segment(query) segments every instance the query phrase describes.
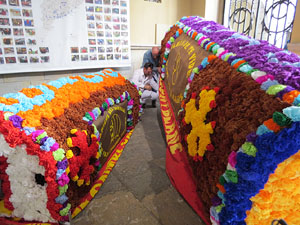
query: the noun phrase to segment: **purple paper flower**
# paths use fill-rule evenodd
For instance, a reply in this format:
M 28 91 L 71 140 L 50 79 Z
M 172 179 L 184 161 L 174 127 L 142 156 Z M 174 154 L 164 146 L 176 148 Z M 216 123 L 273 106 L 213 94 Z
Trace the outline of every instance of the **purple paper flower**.
M 20 116 L 16 115 L 12 115 L 14 116 L 10 116 L 9 119 L 11 121 L 12 121 L 14 127 L 22 129 L 20 128 L 22 128 L 22 124 L 23 120 Z
M 236 58 L 242 58 L 248 62 L 254 69 L 258 69 L 274 76 L 281 84 L 288 85 L 299 90 L 300 88 L 300 68 L 292 63 L 299 63 L 300 59 L 295 53 L 288 52 L 274 46 L 263 40 L 259 40 L 254 43 L 254 39 L 248 36 L 241 34 L 240 35 L 219 24 L 212 21 L 206 21 L 199 17 L 186 17 L 179 20 L 185 25 L 210 38 L 210 40 L 217 43 L 225 49 L 236 54 Z M 276 58 L 275 62 L 269 61 L 269 57 Z M 234 59 L 234 57 L 229 57 L 228 62 L 231 63 Z
M 57 163 L 57 168 L 59 169 L 66 170 L 67 166 L 68 168 L 68 162 L 66 158 L 65 160 L 59 161 Z

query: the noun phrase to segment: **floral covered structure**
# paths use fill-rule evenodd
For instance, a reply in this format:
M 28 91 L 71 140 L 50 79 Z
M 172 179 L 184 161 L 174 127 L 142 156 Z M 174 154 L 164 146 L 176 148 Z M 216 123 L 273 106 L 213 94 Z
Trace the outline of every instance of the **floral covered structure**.
M 36 86 L 31 86 L 16 93 L 9 93 L 0 98 L 0 168 L 1 191 L 0 208 L 0 224 L 22 224 L 39 222 L 55 224 L 59 222 L 68 221 L 79 213 L 88 204 L 98 191 L 121 154 L 138 120 L 140 111 L 139 96 L 137 88 L 118 73 L 110 69 L 106 69 L 96 73 L 70 76 Z
M 299 214 L 300 188 L 299 159 L 300 139 L 300 58 L 295 54 L 278 48 L 265 41 L 259 41 L 230 30 L 214 22 L 198 17 L 182 17 L 166 34 L 162 42 L 161 62 L 162 68 L 160 83 L 160 94 L 161 108 L 167 143 L 166 162 L 166 169 L 172 183 L 207 224 L 271 224 L 274 219 L 283 219 L 289 224 L 300 224 Z

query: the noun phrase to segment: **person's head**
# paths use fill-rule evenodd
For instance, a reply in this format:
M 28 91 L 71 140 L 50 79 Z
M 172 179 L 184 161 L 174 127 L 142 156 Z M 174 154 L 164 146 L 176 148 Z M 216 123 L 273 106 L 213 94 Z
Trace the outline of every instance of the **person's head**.
M 143 71 L 144 71 L 144 75 L 147 76 L 152 74 L 153 64 L 149 62 L 148 62 L 144 64 Z
M 159 47 L 152 47 L 152 57 L 155 59 L 159 57 Z

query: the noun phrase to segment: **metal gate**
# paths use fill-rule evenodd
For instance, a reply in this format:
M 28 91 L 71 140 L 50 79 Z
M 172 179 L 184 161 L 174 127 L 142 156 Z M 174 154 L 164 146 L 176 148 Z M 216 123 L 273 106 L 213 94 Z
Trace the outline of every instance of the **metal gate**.
M 287 45 L 290 41 L 296 10 L 297 0 L 225 0 L 224 9 L 224 25 L 239 33 L 243 33 L 256 39 L 265 40 L 274 45 L 280 48 L 286 49 Z

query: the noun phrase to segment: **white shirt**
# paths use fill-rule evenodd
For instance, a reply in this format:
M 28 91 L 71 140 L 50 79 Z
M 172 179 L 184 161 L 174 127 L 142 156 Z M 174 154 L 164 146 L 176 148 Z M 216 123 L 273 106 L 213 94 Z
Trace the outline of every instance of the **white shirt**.
M 132 80 L 136 86 L 140 89 L 141 88 L 143 92 L 144 85 L 148 84 L 156 91 L 158 91 L 158 83 L 156 82 L 155 81 L 153 77 L 154 75 L 154 73 L 151 73 L 153 74 L 146 77 L 144 74 L 143 68 L 139 69 L 137 69 L 134 73 Z

